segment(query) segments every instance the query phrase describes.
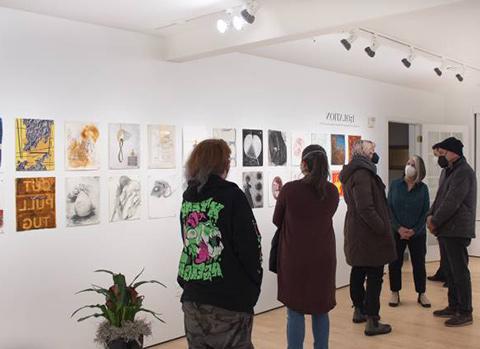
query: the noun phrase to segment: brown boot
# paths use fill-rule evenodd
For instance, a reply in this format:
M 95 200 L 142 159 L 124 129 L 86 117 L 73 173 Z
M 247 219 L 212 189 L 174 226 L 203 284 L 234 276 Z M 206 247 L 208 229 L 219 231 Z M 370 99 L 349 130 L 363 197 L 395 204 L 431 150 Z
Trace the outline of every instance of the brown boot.
M 382 335 L 390 333 L 392 331 L 392 327 L 388 324 L 383 324 L 379 322 L 379 317 L 377 316 L 368 316 L 366 326 L 364 331 L 365 335 L 370 336 Z

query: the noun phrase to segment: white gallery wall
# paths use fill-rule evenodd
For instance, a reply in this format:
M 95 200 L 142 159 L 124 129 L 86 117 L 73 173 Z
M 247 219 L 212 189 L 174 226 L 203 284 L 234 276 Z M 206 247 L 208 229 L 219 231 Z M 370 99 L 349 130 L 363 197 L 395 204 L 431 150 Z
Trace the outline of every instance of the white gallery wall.
M 5 203 L 5 233 L 0 236 L 0 349 L 94 349 L 95 320 L 79 324 L 68 316 L 76 307 L 103 301 L 94 295 L 73 295 L 91 284 L 109 285 L 108 276 L 93 273 L 94 269 L 104 268 L 123 273 L 129 278 L 145 266 L 145 278 L 164 282 L 168 289 L 147 285 L 141 290 L 146 296 L 145 307 L 162 312 L 166 325 L 154 321 L 153 334 L 146 344 L 156 343 L 180 336 L 183 332 L 176 275 L 181 243 L 178 218 L 149 220 L 145 204 L 142 209 L 141 220 L 109 224 L 108 215 L 108 178 L 113 175 L 127 174 L 138 175 L 143 185 L 142 198 L 145 202 L 147 177 L 163 171 L 147 169 L 147 124 L 173 124 L 177 126 L 177 171 L 166 171 L 181 176 L 181 128 L 186 127 L 234 127 L 239 135 L 242 128 L 281 130 L 359 135 L 376 141 L 381 159 L 379 170 L 382 177 L 387 179 L 388 138 L 387 125 L 389 120 L 423 123 L 443 123 L 443 97 L 425 92 L 246 55 L 236 54 L 181 64 L 161 62 L 162 45 L 160 39 L 122 31 L 3 9 L 0 13 L 0 114 L 4 121 L 3 172 L 5 191 L 0 193 Z M 17 117 L 54 119 L 56 124 L 56 171 L 41 173 L 18 173 L 14 171 L 14 122 Z M 56 176 L 57 229 L 20 232 L 15 231 L 15 177 Z M 65 177 L 83 176 L 101 176 L 101 224 L 82 228 L 67 228 L 65 214 Z M 100 128 L 101 170 L 79 173 L 65 170 L 64 121 L 96 121 Z M 142 138 L 141 168 L 137 170 L 109 170 L 107 135 L 110 122 L 140 123 Z M 346 209 L 342 200 L 335 221 L 338 261 L 337 286 L 347 285 L 349 271 L 343 257 L 343 220 Z M 270 221 L 274 209 L 267 206 L 254 211 L 263 237 L 264 259 L 266 263 L 274 228 Z M 327 112 L 355 113 L 361 127 L 349 129 L 322 125 L 321 121 Z M 265 270 L 263 289 L 257 312 L 277 306 L 275 276 Z M 238 182 L 243 168 L 232 168 L 232 178 Z M 374 128 L 367 128 L 367 118 L 377 118 Z M 265 165 L 261 170 L 267 175 L 269 168 Z

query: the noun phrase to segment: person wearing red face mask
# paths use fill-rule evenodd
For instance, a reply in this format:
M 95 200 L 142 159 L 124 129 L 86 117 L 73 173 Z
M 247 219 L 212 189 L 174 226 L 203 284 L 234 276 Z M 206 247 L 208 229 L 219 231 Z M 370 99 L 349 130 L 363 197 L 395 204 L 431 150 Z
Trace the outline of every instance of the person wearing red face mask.
M 468 253 L 467 248 L 475 234 L 476 204 L 476 176 L 474 171 L 467 162 L 463 155 L 463 143 L 454 137 L 450 137 L 437 144 L 438 152 L 438 164 L 442 169 L 439 188 L 435 200 L 430 209 L 427 218 L 427 225 L 431 233 L 438 237 L 444 265 L 448 287 L 448 307 L 434 312 L 434 316 L 448 318 L 444 325 L 450 327 L 466 326 L 473 324 L 472 311 L 472 296 L 470 272 L 468 268 Z

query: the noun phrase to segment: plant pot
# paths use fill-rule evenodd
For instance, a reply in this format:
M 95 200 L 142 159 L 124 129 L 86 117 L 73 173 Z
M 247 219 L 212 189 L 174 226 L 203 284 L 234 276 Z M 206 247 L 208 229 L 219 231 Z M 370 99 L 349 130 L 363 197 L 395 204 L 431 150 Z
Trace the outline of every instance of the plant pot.
M 122 339 L 118 339 L 110 342 L 107 345 L 107 349 L 142 349 L 143 347 L 143 337 L 142 335 L 139 339 L 140 344 L 136 341 L 128 341 L 128 342 Z

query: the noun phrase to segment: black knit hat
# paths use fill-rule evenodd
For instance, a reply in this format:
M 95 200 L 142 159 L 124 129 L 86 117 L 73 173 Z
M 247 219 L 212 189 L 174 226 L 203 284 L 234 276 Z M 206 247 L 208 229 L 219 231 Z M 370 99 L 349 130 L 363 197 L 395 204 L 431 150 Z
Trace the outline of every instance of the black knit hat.
M 441 148 L 455 153 L 459 155 L 459 156 L 463 156 L 463 149 L 464 145 L 461 141 L 454 137 L 450 137 L 436 144 L 431 148 L 434 149 Z

